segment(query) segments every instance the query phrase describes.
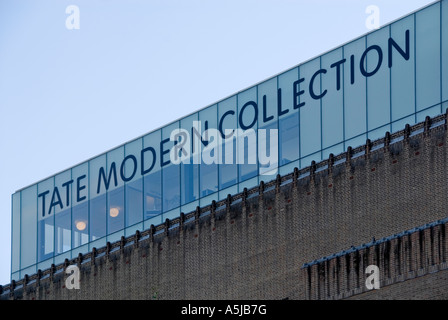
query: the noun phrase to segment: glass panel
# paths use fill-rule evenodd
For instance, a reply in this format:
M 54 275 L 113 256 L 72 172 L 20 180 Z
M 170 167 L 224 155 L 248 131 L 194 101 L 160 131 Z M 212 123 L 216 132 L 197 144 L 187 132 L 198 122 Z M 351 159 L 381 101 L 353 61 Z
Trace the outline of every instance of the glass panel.
M 176 218 L 180 216 L 180 208 L 177 208 L 167 212 L 164 212 L 163 217 L 163 223 L 166 219 L 170 219 L 171 220 Z
M 343 118 L 344 114 L 343 105 L 343 84 L 343 64 L 346 63 L 343 59 L 343 52 L 342 47 L 321 57 L 322 68 L 328 71 L 326 74 L 322 76 L 322 89 L 327 91 L 326 95 L 322 98 L 322 143 L 324 148 L 334 145 L 343 141 L 344 137 Z
M 144 228 L 145 230 L 150 228 L 152 224 L 153 225 L 156 226 L 162 223 L 162 219 L 163 215 L 161 214 L 152 218 L 150 218 L 144 221 Z
M 298 112 L 299 98 L 297 97 L 298 87 L 298 80 L 299 72 L 297 67 L 287 72 L 278 76 L 278 95 L 277 108 L 279 119 L 279 144 L 278 148 L 279 154 L 279 166 L 283 165 L 300 158 L 300 141 L 299 118 L 299 110 Z
M 258 147 L 259 173 L 261 175 L 260 180 L 267 181 L 274 179 L 277 173 L 278 161 L 278 131 L 277 88 L 278 87 L 277 78 L 273 78 L 258 85 L 258 103 L 259 107 L 258 120 L 258 133 L 257 137 Z M 271 154 L 271 147 L 273 148 L 273 152 Z
M 108 222 L 108 234 L 110 234 L 123 229 L 124 227 L 124 188 L 123 186 L 109 192 L 107 197 L 108 201 L 108 208 L 107 212 Z
M 232 96 L 218 104 L 218 129 L 221 133 L 223 140 L 221 147 L 222 152 L 220 155 L 221 164 L 219 166 L 219 189 L 221 190 L 237 183 L 236 147 L 235 130 L 237 127 L 237 110 L 236 106 L 237 102 L 236 96 Z M 226 137 L 226 130 L 230 130 L 230 131 Z
M 126 184 L 126 227 L 131 226 L 139 222 L 143 221 L 143 179 L 139 179 Z
M 195 201 L 181 207 L 181 212 L 185 213 L 186 214 L 195 211 L 196 207 L 199 205 L 199 201 Z
M 238 188 L 239 191 L 237 192 L 243 192 L 245 187 L 246 188 L 249 190 L 254 187 L 258 186 L 258 177 L 253 177 L 255 178 L 249 179 L 241 183 L 239 183 Z
M 46 260 L 54 256 L 54 217 L 55 207 L 62 205 L 61 198 L 58 189 L 54 187 L 54 178 L 51 178 L 38 184 L 38 257 L 38 262 Z
M 292 162 L 291 162 L 288 164 L 281 167 L 280 166 L 279 174 L 283 176 L 284 175 L 289 174 L 293 172 L 295 167 L 299 168 L 299 160 L 297 160 Z
M 123 229 L 119 231 L 114 233 L 110 234 L 107 235 L 107 241 L 111 243 L 112 243 L 116 242 L 120 240 L 123 235 L 124 237 L 124 231 Z
M 162 169 L 162 175 L 163 205 L 163 211 L 165 212 L 180 206 L 180 166 L 176 164 L 172 164 L 170 160 L 170 150 L 174 145 L 174 141 L 170 141 L 170 136 L 172 131 L 179 128 L 179 122 L 176 122 L 162 129 L 162 140 L 160 149 Z
M 256 87 L 252 87 L 252 88 L 238 94 L 238 128 L 240 129 L 238 132 L 238 143 L 237 156 L 239 175 L 239 181 L 243 181 L 251 178 L 257 175 L 258 170 L 257 159 L 257 125 L 258 115 L 257 92 Z
M 410 116 L 394 122 L 392 124 L 392 132 L 394 132 L 399 131 L 404 129 L 406 124 L 411 124 L 409 125 L 415 124 L 415 119 L 416 119 L 415 115 L 411 115 L 413 116 Z
M 381 29 L 369 34 L 367 37 L 367 52 L 365 56 L 367 80 L 367 107 L 368 113 L 367 117 L 368 121 L 368 130 L 372 130 L 380 127 L 386 124 L 390 123 L 390 70 L 387 64 L 387 53 L 389 34 L 389 28 L 381 28 Z
M 442 42 L 441 46 L 442 54 L 441 53 L 442 59 L 442 86 L 443 90 L 442 95 L 442 100 L 444 101 L 448 100 L 448 1 L 442 1 L 441 4 L 442 8 L 441 35 Z
M 209 164 L 210 163 L 205 163 L 201 156 L 200 175 L 200 187 L 201 197 L 206 196 L 213 193 L 218 191 L 218 164 L 214 162 Z M 204 110 L 200 111 L 199 115 L 199 119 L 201 122 L 201 135 L 203 135 L 206 130 L 211 129 L 218 130 L 217 119 L 217 105 L 214 105 Z M 211 136 L 204 135 L 205 144 L 203 143 L 201 147 L 201 153 L 207 145 L 213 150 L 218 151 L 218 148 L 212 148 L 212 144 L 208 144 L 208 141 L 212 142 Z M 213 152 L 214 151 L 210 151 L 210 157 L 214 156 Z M 216 156 L 219 157 L 219 154 Z
M 21 235 L 20 230 L 21 223 L 20 218 L 20 192 L 12 194 L 12 231 L 11 262 L 11 273 L 17 272 L 20 268 L 20 239 Z
M 149 219 L 162 213 L 162 177 L 160 163 L 160 156 L 157 156 L 160 149 L 161 131 L 159 130 L 148 135 L 143 138 L 144 148 L 142 152 L 143 169 L 145 174 L 144 179 L 144 220 Z
M 391 69 L 391 92 L 392 114 L 392 121 L 398 120 L 415 112 L 415 55 L 414 26 L 414 14 L 400 20 L 390 26 L 391 37 L 396 45 L 401 50 L 397 50 L 393 45 L 391 48 L 391 55 L 388 54 L 388 59 L 392 65 Z M 406 35 L 409 29 L 408 38 Z
M 55 223 L 56 227 L 55 238 L 55 255 L 60 254 L 67 251 L 71 249 L 71 209 L 67 209 L 55 215 Z
M 372 131 L 368 133 L 368 138 L 372 141 L 379 139 L 384 137 L 386 132 L 389 131 L 390 131 L 390 125 L 387 125 Z
M 301 164 L 302 168 L 305 168 L 311 165 L 312 161 L 314 161 L 317 163 L 322 160 L 321 153 L 322 152 L 318 152 L 306 157 L 305 157 L 301 159 Z
M 441 95 L 440 80 L 440 10 L 440 2 L 416 13 L 416 87 L 417 111 L 427 108 L 440 102 Z
M 346 141 L 345 144 L 345 151 L 350 146 L 353 148 L 363 145 L 366 143 L 367 135 L 365 134 L 363 134 L 359 136 Z
M 206 206 L 211 204 L 213 200 L 218 201 L 218 193 L 214 193 L 214 194 L 204 197 L 203 196 L 200 200 L 200 205 L 201 207 Z
M 278 117 L 277 106 L 277 85 L 277 78 L 273 78 L 258 85 L 258 100 L 257 98 L 259 108 L 258 117 L 258 128 L 264 128 L 267 126 L 272 126 L 273 123 L 277 124 Z
M 115 183 L 114 174 L 115 170 L 107 170 L 106 155 L 103 155 L 89 161 L 90 173 L 90 211 L 89 219 L 90 229 L 90 240 L 92 241 L 100 238 L 106 236 L 106 190 Z
M 127 237 L 135 234 L 137 230 L 142 231 L 143 231 L 143 222 L 139 223 L 138 223 L 126 228 L 125 231 L 125 236 Z
M 125 192 L 126 202 L 125 206 L 126 210 L 125 215 L 125 223 L 126 227 L 131 226 L 139 222 L 143 221 L 143 180 L 141 176 L 141 171 L 139 165 L 141 162 L 141 151 L 143 148 L 143 139 L 139 139 L 125 145 L 125 166 L 124 164 L 125 179 L 130 181 L 126 182 Z
M 230 187 L 222 190 L 220 190 L 219 195 L 219 200 L 225 199 L 230 193 L 231 196 L 236 194 L 237 192 L 238 194 L 238 185 L 234 185 Z
M 74 205 L 72 209 L 72 249 L 88 243 L 89 239 L 89 212 L 88 201 L 89 189 L 88 180 L 89 182 L 88 173 L 89 166 L 87 162 L 72 169 L 73 184 L 72 193 L 72 197 Z
M 365 132 L 366 132 L 366 78 L 361 73 L 360 62 L 363 54 L 366 48 L 366 38 L 361 38 L 344 46 L 344 57 L 346 61 L 344 64 L 344 102 L 345 110 L 344 114 L 345 118 L 345 139 L 349 139 Z
M 112 172 L 115 165 L 116 170 L 117 182 L 114 186 L 111 181 L 107 197 L 108 208 L 106 213 L 107 217 L 107 234 L 111 234 L 124 228 L 124 215 L 125 211 L 124 204 L 124 183 L 120 176 L 122 176 L 126 179 L 130 177 L 121 174 L 122 170 L 121 165 L 123 163 L 124 155 L 124 147 L 120 147 L 108 153 L 107 156 L 108 176 L 113 175 L 111 179 L 115 180 L 115 173 Z M 123 173 L 125 168 L 123 165 Z
M 300 109 L 300 146 L 301 148 L 300 153 L 302 157 L 321 150 L 321 110 L 320 99 L 313 98 L 312 95 L 315 97 L 323 93 L 321 90 L 320 74 L 315 75 L 318 70 L 320 70 L 320 59 L 317 58 L 301 66 L 299 76 L 305 80 L 299 84 L 299 89 L 305 91 L 299 98 L 301 103 L 305 103 Z
M 199 126 L 198 113 L 193 114 L 181 120 L 180 125 L 181 129 L 186 130 L 187 136 L 185 141 L 187 142 L 183 149 L 182 153 L 184 152 L 190 156 L 187 160 L 180 163 L 181 171 L 181 204 L 189 203 L 199 198 L 199 165 L 201 156 L 199 149 L 201 142 L 200 132 L 202 129 L 202 124 L 200 129 Z
M 21 264 L 21 269 L 22 269 L 37 263 L 37 213 L 37 184 L 21 191 Z
M 438 115 L 441 114 L 441 106 L 440 104 L 435 106 L 424 110 L 418 113 L 417 114 L 417 122 L 421 122 L 425 121 L 426 116 L 428 116 L 433 117 Z
M 324 150 L 323 149 L 322 155 L 323 159 L 328 159 L 330 154 L 332 153 L 335 156 L 340 154 L 344 152 L 344 147 L 343 143 L 337 145 Z
M 20 273 L 18 272 L 16 272 L 12 274 L 11 277 L 11 282 L 12 280 L 16 281 L 20 280 Z
M 51 259 L 48 259 L 44 261 L 37 264 L 37 269 L 44 270 L 45 270 L 51 267 L 51 266 L 54 262 L 54 258 L 49 258 Z
M 295 112 L 290 115 L 285 117 L 280 117 L 279 122 L 279 137 L 280 165 L 286 164 L 299 158 L 300 137 L 300 133 L 298 112 Z
M 36 273 L 37 269 L 36 270 L 37 265 L 35 264 L 31 266 L 21 270 L 20 274 L 20 278 L 23 279 L 25 275 L 32 275 Z
M 71 249 L 71 242 L 72 238 L 71 231 L 71 221 L 72 219 L 71 214 L 72 198 L 73 180 L 71 176 L 71 172 L 70 170 L 55 176 L 55 186 L 59 191 L 62 205 L 55 207 L 55 255 L 57 255 L 67 251 Z
M 54 258 L 54 264 L 56 265 L 64 263 L 65 259 L 69 259 L 69 261 L 72 257 L 71 251 L 68 251 L 68 252 L 61 254 L 60 254 Z M 75 258 L 77 256 L 76 254 Z

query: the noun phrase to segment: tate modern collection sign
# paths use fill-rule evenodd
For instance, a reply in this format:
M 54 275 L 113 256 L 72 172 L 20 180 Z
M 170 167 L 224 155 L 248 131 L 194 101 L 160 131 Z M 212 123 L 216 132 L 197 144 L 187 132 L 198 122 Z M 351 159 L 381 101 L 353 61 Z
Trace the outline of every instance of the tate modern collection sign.
M 204 159 L 204 150 L 208 156 L 206 161 L 201 162 L 208 164 L 231 164 L 233 157 L 218 157 L 218 150 L 224 143 L 233 143 L 233 134 L 238 139 L 237 131 L 240 138 L 262 135 L 266 138 L 267 134 L 262 129 L 252 130 L 257 121 L 261 112 L 263 121 L 268 121 L 275 116 L 267 113 L 266 96 L 264 96 L 260 105 L 255 101 L 249 101 L 244 104 L 239 114 L 233 111 L 229 111 L 223 114 L 218 122 L 218 128 L 208 128 L 207 121 L 205 124 L 206 130 L 201 133 L 201 123 L 197 123 L 189 130 L 175 129 L 171 137 L 161 140 L 159 144 L 142 149 L 138 154 L 127 155 L 120 163 L 113 162 L 107 167 L 100 167 L 98 171 L 89 173 L 97 176 L 94 184 L 90 186 L 96 188 L 96 193 L 100 194 L 102 187 L 106 192 L 112 186 L 116 186 L 120 182 L 127 182 L 133 179 L 137 175 L 144 176 L 152 171 L 159 156 L 161 167 L 174 163 L 198 163 L 192 154 L 201 155 Z M 404 46 L 400 46 L 394 38 L 390 37 L 386 48 L 382 48 L 379 44 L 370 45 L 359 58 L 354 55 L 334 62 L 330 67 L 336 70 L 336 76 L 333 80 L 333 85 L 337 91 L 341 90 L 342 76 L 342 67 L 348 63 L 350 72 L 348 76 L 352 85 L 356 82 L 355 72 L 357 68 L 365 78 L 374 76 L 381 68 L 393 68 L 394 60 L 398 59 L 409 60 L 411 55 L 410 46 L 410 30 L 406 30 L 402 35 L 400 42 L 404 42 Z M 61 191 L 57 186 L 50 190 L 46 190 L 39 193 L 42 217 L 50 215 L 55 207 L 62 209 L 66 206 L 84 201 L 87 197 L 87 175 L 82 175 L 63 182 Z M 295 103 L 292 109 L 297 109 L 305 106 L 307 102 L 300 102 L 300 97 L 307 89 L 313 100 L 321 100 L 327 93 L 327 89 L 315 90 L 315 83 L 319 76 L 324 76 L 328 73 L 327 69 L 322 68 L 315 71 L 309 79 L 301 78 L 294 82 L 291 89 Z M 240 129 L 227 129 L 223 130 L 222 125 L 226 117 L 237 117 Z M 277 94 L 277 117 L 286 114 L 292 110 L 282 107 L 281 90 L 279 87 Z M 275 151 L 268 155 L 265 150 L 258 158 L 265 159 L 264 163 L 268 165 L 275 162 L 271 157 L 276 156 Z M 277 150 L 276 134 L 270 133 L 270 150 Z M 250 121 L 244 122 L 244 114 L 248 109 L 252 109 Z M 366 57 L 377 61 L 373 67 L 367 68 Z M 131 169 L 128 173 L 124 173 L 126 165 L 130 165 Z M 245 164 L 244 159 L 240 159 L 236 164 Z M 248 164 L 254 164 L 256 159 L 249 159 Z M 61 193 L 65 193 L 65 202 L 62 201 Z M 170 141 L 176 143 L 171 147 L 167 147 Z M 249 146 L 253 145 L 250 140 L 246 139 Z M 209 147 L 212 142 L 213 147 Z

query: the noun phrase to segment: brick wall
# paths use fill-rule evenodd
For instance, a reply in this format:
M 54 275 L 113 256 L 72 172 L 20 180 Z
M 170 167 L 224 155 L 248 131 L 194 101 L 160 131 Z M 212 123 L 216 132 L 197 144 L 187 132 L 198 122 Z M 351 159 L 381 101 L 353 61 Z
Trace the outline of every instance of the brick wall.
M 64 266 L 58 266 L 3 288 L 2 298 L 11 299 L 284 299 L 326 298 L 326 294 L 318 296 L 309 293 L 320 291 L 310 287 L 310 280 L 302 268 L 304 264 L 349 248 L 372 242 L 373 237 L 380 239 L 447 217 L 445 203 L 448 187 L 446 116 L 444 115 L 430 121 L 414 126 L 374 142 L 367 141 L 366 145 L 355 149 L 349 148 L 345 153 L 291 174 L 273 183 L 261 184 L 259 189 L 219 203 L 207 215 L 198 211 L 191 220 L 179 218 L 177 227 L 168 221 L 166 226 L 142 232 L 146 237 L 135 236 L 135 241 L 126 241 L 73 260 L 66 264 L 78 263 L 81 269 L 81 290 L 68 290 L 65 286 Z M 340 269 L 339 292 L 348 291 L 345 269 Z M 425 254 L 434 249 L 431 243 L 425 242 Z M 431 124 L 442 120 L 442 125 L 431 128 Z M 369 291 L 364 297 L 373 297 Z

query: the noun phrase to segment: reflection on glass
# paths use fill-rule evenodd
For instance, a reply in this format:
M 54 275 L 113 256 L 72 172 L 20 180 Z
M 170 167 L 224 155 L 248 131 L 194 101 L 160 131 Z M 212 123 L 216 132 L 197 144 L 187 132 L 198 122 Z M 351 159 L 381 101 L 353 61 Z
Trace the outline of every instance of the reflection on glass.
M 55 216 L 55 223 L 56 227 L 55 236 L 55 254 L 57 255 L 65 252 L 71 249 L 71 208 L 58 213 Z

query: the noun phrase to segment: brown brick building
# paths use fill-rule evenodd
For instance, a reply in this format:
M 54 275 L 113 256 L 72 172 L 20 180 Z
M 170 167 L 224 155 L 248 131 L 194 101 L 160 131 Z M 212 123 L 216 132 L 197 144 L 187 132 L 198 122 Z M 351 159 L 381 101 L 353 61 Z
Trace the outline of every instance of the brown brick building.
M 448 167 L 447 163 L 448 147 L 447 115 L 441 115 L 393 134 L 338 155 L 322 162 L 284 176 L 243 193 L 185 215 L 107 246 L 2 287 L 2 299 L 286 299 L 445 299 L 447 295 L 444 289 L 447 284 L 447 215 L 444 203 L 448 190 Z M 80 269 L 80 289 L 66 289 L 64 268 L 69 265 L 77 265 Z M 367 276 L 364 269 L 369 265 L 378 265 L 380 272 L 380 290 L 367 290 L 365 283 Z

